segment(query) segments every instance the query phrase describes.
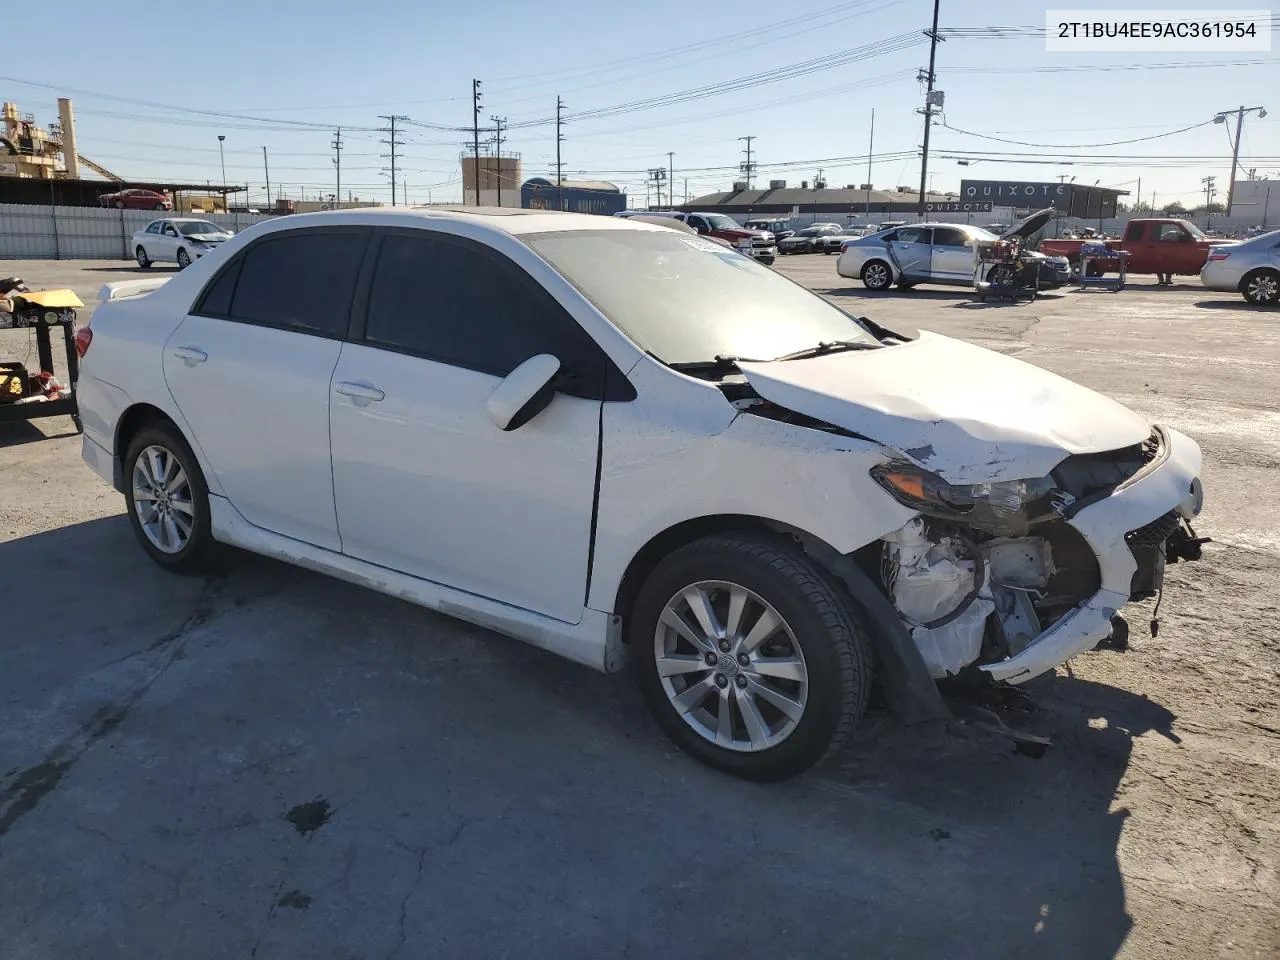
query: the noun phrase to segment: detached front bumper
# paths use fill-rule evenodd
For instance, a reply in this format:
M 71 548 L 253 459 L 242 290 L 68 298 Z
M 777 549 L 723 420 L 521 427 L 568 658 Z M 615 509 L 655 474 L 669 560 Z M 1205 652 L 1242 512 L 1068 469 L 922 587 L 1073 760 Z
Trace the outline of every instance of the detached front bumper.
M 1163 428 L 1165 443 L 1159 455 L 1148 467 L 1101 500 L 1082 509 L 1067 521 L 1080 533 L 1096 555 L 1100 573 L 1100 589 L 1079 606 L 1061 618 L 1014 657 L 980 667 L 995 679 L 1019 685 L 1096 646 L 1111 634 L 1111 618 L 1131 599 L 1139 563 L 1127 535 L 1134 532 L 1155 529 L 1155 524 L 1171 512 L 1186 520 L 1195 519 L 1203 502 L 1200 482 L 1201 452 L 1196 442 L 1176 431 Z M 1158 590 L 1163 567 L 1155 571 L 1143 570 L 1144 576 Z

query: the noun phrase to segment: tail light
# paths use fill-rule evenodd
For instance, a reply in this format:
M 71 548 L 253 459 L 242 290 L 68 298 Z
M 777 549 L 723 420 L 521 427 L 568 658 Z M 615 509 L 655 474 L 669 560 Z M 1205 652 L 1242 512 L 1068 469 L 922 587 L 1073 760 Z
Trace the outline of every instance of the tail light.
M 1211 252 L 1208 256 L 1208 261 L 1220 261 L 1225 260 L 1230 256 L 1229 252 Z
M 89 326 L 85 325 L 77 330 L 74 340 L 75 349 L 78 357 L 82 358 L 87 354 L 93 338 L 93 332 Z

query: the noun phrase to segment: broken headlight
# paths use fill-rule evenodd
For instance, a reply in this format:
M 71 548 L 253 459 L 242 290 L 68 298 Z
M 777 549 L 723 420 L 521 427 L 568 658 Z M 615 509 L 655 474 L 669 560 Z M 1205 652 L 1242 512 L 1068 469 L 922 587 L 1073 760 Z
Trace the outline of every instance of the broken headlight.
M 1022 479 L 972 484 L 951 484 L 936 475 L 910 464 L 890 463 L 878 465 L 871 470 L 871 476 L 899 502 L 927 516 L 959 523 L 998 536 L 1023 536 L 1034 524 L 1057 517 L 1068 496 L 1058 490 L 1052 478 Z

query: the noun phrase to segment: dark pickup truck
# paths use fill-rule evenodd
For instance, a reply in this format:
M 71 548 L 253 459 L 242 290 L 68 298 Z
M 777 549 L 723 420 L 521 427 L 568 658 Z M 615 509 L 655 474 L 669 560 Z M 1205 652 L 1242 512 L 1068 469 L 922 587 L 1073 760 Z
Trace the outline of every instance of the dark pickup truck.
M 1211 240 L 1192 223 L 1181 219 L 1156 218 L 1129 220 L 1121 239 L 1104 241 L 1109 249 L 1128 253 L 1127 270 L 1132 273 L 1149 274 L 1198 275 L 1205 264 L 1211 247 L 1229 244 L 1235 241 Z M 1082 240 L 1046 239 L 1039 244 L 1040 251 L 1046 254 L 1067 257 L 1075 267 L 1079 263 Z M 1094 262 L 1092 272 L 1096 274 L 1107 269 L 1108 260 Z

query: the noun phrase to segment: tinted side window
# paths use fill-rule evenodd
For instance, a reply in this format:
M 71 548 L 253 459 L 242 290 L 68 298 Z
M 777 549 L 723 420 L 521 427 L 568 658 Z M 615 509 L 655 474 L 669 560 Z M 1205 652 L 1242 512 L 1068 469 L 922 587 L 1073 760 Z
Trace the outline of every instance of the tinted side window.
M 198 301 L 193 312 L 200 315 L 216 317 L 227 317 L 230 313 L 232 298 L 243 257 L 240 257 L 223 269 L 205 289 Z
M 1146 225 L 1142 223 L 1134 222 L 1128 225 L 1125 236 L 1126 242 L 1133 242 L 1140 241 L 1143 237 L 1144 230 Z
M 569 381 L 563 385 L 564 392 L 594 397 L 602 396 L 607 358 L 578 324 L 531 277 L 505 257 L 479 245 L 452 239 L 392 234 L 382 240 L 371 289 L 365 336 L 371 344 L 399 348 L 435 360 L 503 377 L 531 356 L 546 352 L 559 358 Z
M 345 336 L 355 286 L 368 236 L 368 230 L 315 230 L 290 232 L 258 242 L 245 252 L 229 313 L 231 319 L 333 336 Z
M 933 241 L 934 245 L 950 247 L 964 247 L 968 241 L 968 238 L 964 232 L 958 229 L 952 228 L 935 228 Z
M 1158 240 L 1168 242 L 1180 242 L 1189 238 L 1186 232 L 1179 224 L 1161 224 L 1159 233 Z

